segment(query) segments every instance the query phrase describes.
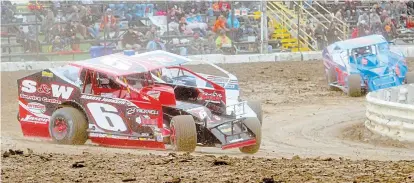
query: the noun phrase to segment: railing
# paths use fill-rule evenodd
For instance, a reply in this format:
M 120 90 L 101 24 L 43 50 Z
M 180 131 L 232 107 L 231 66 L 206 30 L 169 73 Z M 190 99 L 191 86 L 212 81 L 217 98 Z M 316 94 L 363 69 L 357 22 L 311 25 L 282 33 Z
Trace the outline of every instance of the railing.
M 318 2 L 317 1 L 313 1 L 314 5 L 315 4 L 323 10 L 328 14 L 332 16 L 335 21 L 338 21 L 335 23 L 337 23 L 341 26 L 337 27 L 336 26 L 336 30 L 342 34 L 342 39 L 340 40 L 346 40 L 348 37 L 349 25 L 345 22 L 337 18 L 336 16 L 332 15 L 332 12 L 331 12 L 324 7 Z M 306 2 L 303 3 L 307 4 L 309 7 L 313 8 L 314 11 L 319 13 L 320 14 L 327 20 L 329 24 L 333 23 L 321 13 L 315 9 L 310 5 Z M 342 31 L 340 28 L 338 27 L 342 27 Z
M 296 24 L 298 23 L 293 20 L 275 5 L 271 2 L 269 2 L 267 6 L 268 13 L 269 12 L 271 12 L 267 15 L 272 15 L 276 17 L 275 19 L 285 27 L 289 28 L 291 30 L 295 30 L 291 25 L 298 25 Z M 301 43 L 301 45 L 306 45 L 310 47 L 311 49 L 316 50 L 318 49 L 307 40 L 310 39 L 312 43 L 313 42 L 317 42 L 316 41 L 313 37 L 308 34 L 303 30 L 301 30 L 301 26 L 298 26 L 298 28 L 296 28 L 296 33 L 297 35 L 298 41 L 302 42 Z M 302 36 L 302 32 L 305 36 L 306 37 Z M 304 43 L 302 43 L 303 40 Z M 297 48 L 300 49 L 300 47 Z M 278 18 L 279 20 L 276 19 Z
M 367 102 L 366 111 L 366 115 L 368 119 L 365 123 L 365 125 L 369 130 L 373 132 L 393 139 L 403 141 L 414 142 L 414 84 L 409 85 L 404 85 L 402 86 L 384 89 L 369 93 L 366 98 Z

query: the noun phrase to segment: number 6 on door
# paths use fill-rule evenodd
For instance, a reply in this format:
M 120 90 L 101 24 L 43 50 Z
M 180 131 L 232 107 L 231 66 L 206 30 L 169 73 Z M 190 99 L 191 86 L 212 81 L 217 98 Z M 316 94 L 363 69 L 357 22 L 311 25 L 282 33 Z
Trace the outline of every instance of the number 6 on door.
M 100 128 L 111 131 L 123 131 L 127 130 L 127 128 L 122 118 L 117 114 L 118 112 L 117 108 L 113 106 L 107 104 L 101 103 L 88 103 L 87 106 L 92 115 L 95 120 L 96 123 Z

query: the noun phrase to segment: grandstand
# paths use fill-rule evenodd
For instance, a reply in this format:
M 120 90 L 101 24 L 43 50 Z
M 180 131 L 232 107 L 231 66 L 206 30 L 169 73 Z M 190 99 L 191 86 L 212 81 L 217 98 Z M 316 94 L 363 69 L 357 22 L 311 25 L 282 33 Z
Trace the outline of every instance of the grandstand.
M 2 59 L 6 61 L 35 60 L 78 60 L 129 49 L 134 49 L 139 52 L 157 49 L 162 49 L 183 55 L 212 53 L 237 54 L 276 52 L 316 51 L 322 49 L 328 44 L 333 42 L 367 34 L 383 34 L 392 41 L 398 44 L 412 44 L 414 39 L 414 30 L 413 5 L 412 0 L 407 2 L 351 1 L 314 1 L 310 0 L 294 1 L 216 1 L 208 2 L 192 1 L 186 2 L 164 1 L 156 1 L 152 3 L 140 1 L 90 1 L 2 1 L 1 43 L 2 53 Z

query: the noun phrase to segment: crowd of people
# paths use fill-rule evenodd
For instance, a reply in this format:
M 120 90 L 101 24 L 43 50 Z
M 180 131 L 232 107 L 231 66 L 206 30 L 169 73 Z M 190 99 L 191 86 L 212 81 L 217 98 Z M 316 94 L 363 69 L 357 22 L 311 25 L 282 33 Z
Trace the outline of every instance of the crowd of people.
M 160 49 L 178 52 L 184 51 L 189 54 L 202 54 L 222 52 L 232 48 L 232 42 L 239 41 L 244 35 L 254 35 L 259 38 L 260 31 L 251 26 L 248 18 L 240 17 L 231 15 L 232 9 L 246 9 L 251 12 L 258 11 L 260 2 L 243 2 L 233 3 L 221 0 L 215 1 L 191 1 L 187 2 L 175 1 L 155 1 L 151 3 L 137 2 L 119 2 L 115 4 L 103 1 L 83 0 L 85 1 L 31 1 L 27 8 L 34 13 L 36 19 L 41 25 L 29 25 L 27 31 L 21 26 L 7 27 L 7 32 L 16 32 L 16 42 L 21 44 L 25 52 L 41 52 L 41 43 L 51 45 L 49 51 L 55 52 L 66 51 L 80 51 L 82 40 L 91 40 L 86 43 L 95 46 L 109 43 L 121 49 L 130 49 L 150 51 Z M 370 8 L 359 8 L 362 1 L 346 0 L 343 6 L 338 5 L 339 1 L 335 0 L 331 7 L 324 1 L 319 2 L 334 13 L 331 18 L 331 23 L 327 25 L 318 24 L 300 25 L 303 33 L 315 39 L 320 50 L 328 44 L 338 41 L 341 36 L 338 30 L 342 29 L 336 20 L 347 22 L 351 25 L 355 22 L 355 26 L 350 37 L 357 37 L 372 34 L 383 34 L 389 41 L 396 37 L 398 29 L 403 28 L 409 29 L 414 27 L 414 5 L 413 0 L 391 1 L 383 1 L 375 3 Z M 21 22 L 16 14 L 16 6 L 9 1 L 2 1 L 1 13 L 2 24 Z M 141 23 L 142 18 L 152 16 L 167 16 L 168 31 L 162 31 L 155 24 L 148 27 Z M 312 0 L 306 1 L 312 6 Z M 273 31 L 268 31 L 270 38 Z M 170 38 L 164 39 L 167 34 Z M 268 29 L 273 29 L 272 24 Z M 243 27 L 240 22 L 244 22 Z
M 337 41 L 340 36 L 341 36 L 338 31 L 338 20 L 345 22 L 352 28 L 350 31 L 350 38 L 354 38 L 374 34 L 379 34 L 384 36 L 388 41 L 395 39 L 399 34 L 398 30 L 405 29 L 414 29 L 414 4 L 413 0 L 387 1 L 380 1 L 374 2 L 369 1 L 368 5 L 364 6 L 361 1 L 350 0 L 346 0 L 344 5 L 340 6 L 338 1 L 336 0 L 329 9 L 329 11 L 334 12 L 331 23 L 326 31 L 320 24 L 315 28 L 314 35 L 323 43 L 322 37 L 326 36 L 327 44 L 330 44 Z M 320 45 L 323 47 L 324 43 Z
M 192 54 L 212 53 L 219 52 L 221 48 L 232 44 L 233 37 L 241 26 L 237 17 L 231 17 L 231 2 L 220 1 L 200 1 L 181 2 L 171 1 L 167 3 L 162 1 L 146 2 L 120 2 L 113 4 L 102 1 L 52 1 L 48 2 L 40 1 L 29 2 L 28 10 L 34 13 L 37 20 L 42 25 L 29 25 L 27 30 L 23 30 L 23 26 L 13 26 L 8 28 L 8 32 L 16 32 L 16 42 L 22 44 L 25 52 L 35 52 L 41 50 L 41 43 L 51 45 L 49 51 L 56 52 L 68 50 L 73 51 L 79 51 L 81 40 L 86 40 L 94 46 L 103 44 L 102 40 L 112 40 L 116 46 L 122 49 L 144 49 L 148 50 L 165 49 L 168 44 L 177 43 L 176 39 L 162 39 L 164 35 L 181 36 L 188 36 L 186 50 Z M 168 33 L 161 34 L 160 28 L 155 25 L 149 26 L 143 25 L 140 20 L 144 17 L 159 16 L 168 15 Z M 2 24 L 13 23 L 16 18 L 16 6 L 9 1 L 2 1 Z M 247 2 L 242 5 L 254 4 L 254 2 Z M 177 42 L 182 43 L 182 39 Z M 101 40 L 96 42 L 93 40 Z

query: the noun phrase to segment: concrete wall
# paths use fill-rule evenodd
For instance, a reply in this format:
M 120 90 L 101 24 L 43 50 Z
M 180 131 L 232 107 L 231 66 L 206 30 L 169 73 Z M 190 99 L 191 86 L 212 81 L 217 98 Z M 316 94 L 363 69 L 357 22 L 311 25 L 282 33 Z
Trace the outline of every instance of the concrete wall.
M 304 61 L 321 60 L 322 56 L 321 52 L 317 51 L 311 52 L 305 52 L 301 53 L 297 52 L 296 53 L 286 52 L 282 53 L 262 54 L 235 55 L 223 55 L 219 54 L 201 55 L 190 56 L 188 57 L 196 61 L 193 64 L 200 63 L 196 60 L 201 60 L 213 63 L 237 63 L 260 62 L 271 62 L 294 61 Z M 32 62 L 1 62 L 1 71 L 31 70 L 38 69 L 53 67 L 66 64 L 70 61 L 39 61 L 35 62 L 31 61 Z M 393 48 L 400 50 L 408 57 L 414 57 L 414 46 L 408 45 L 404 45 L 400 46 L 394 46 Z
M 410 142 L 414 142 L 414 84 L 413 84 L 379 90 L 374 92 L 370 92 L 367 96 L 366 115 L 368 119 L 365 123 L 365 126 L 371 131 L 378 134 L 389 137 L 393 139 Z

